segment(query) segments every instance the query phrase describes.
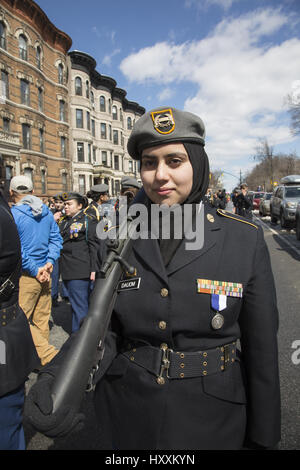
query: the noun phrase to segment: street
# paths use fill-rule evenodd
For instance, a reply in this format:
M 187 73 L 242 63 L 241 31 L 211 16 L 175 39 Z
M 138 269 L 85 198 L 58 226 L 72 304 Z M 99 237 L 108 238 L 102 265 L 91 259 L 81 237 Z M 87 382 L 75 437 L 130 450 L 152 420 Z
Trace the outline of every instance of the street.
M 279 339 L 279 351 L 281 386 L 282 408 L 282 438 L 279 448 L 285 450 L 300 449 L 300 360 L 295 361 L 295 342 L 298 341 L 298 349 L 300 349 L 300 318 L 299 314 L 300 298 L 300 278 L 299 273 L 300 251 L 300 241 L 297 241 L 294 230 L 282 230 L 279 225 L 271 224 L 270 217 L 260 217 L 255 212 L 254 221 L 262 225 L 266 242 L 268 246 L 276 285 L 280 318 Z M 88 394 L 83 404 L 83 411 L 86 415 L 86 423 L 83 430 L 65 438 L 51 439 L 37 433 L 25 422 L 25 432 L 28 450 L 91 449 L 105 449 L 105 443 L 100 434 L 93 416 L 92 394 Z M 50 342 L 59 348 L 69 336 L 71 325 L 70 304 L 63 302 L 52 311 Z M 27 391 L 36 379 L 36 374 L 32 373 L 27 384 Z M 300 351 L 297 357 L 300 359 Z

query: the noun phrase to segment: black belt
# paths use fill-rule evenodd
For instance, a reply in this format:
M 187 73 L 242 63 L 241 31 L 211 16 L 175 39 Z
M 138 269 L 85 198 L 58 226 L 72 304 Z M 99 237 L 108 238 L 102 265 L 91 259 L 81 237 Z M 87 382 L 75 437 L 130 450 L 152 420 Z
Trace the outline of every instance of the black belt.
M 199 377 L 213 374 L 223 371 L 236 360 L 236 341 L 216 348 L 193 352 L 188 352 L 174 351 L 168 347 L 168 345 L 164 343 L 158 348 L 146 345 L 130 345 L 128 350 L 121 353 L 134 363 L 144 368 L 153 374 L 157 376 L 157 382 L 162 383 L 166 382 L 163 376 L 166 371 L 166 377 L 170 379 L 177 379 Z
M 0 309 L 0 327 L 4 327 L 6 326 L 18 316 L 20 309 L 19 311 L 19 307 L 18 303 L 15 303 L 15 304 L 5 308 Z

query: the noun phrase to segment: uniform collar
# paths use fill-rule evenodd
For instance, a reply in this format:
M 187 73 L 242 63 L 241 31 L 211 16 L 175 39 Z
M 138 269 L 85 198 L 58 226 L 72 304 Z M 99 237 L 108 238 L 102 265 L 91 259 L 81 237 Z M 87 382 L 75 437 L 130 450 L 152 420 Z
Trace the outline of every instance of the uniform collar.
M 133 242 L 133 249 L 142 261 L 142 264 L 145 264 L 162 279 L 168 285 L 168 276 L 187 265 L 204 254 L 214 246 L 218 240 L 220 229 L 219 221 L 216 214 L 216 210 L 208 204 L 204 204 L 201 212 L 197 214 L 198 224 L 201 225 L 200 229 L 204 226 L 204 237 L 203 246 L 198 249 L 187 249 L 186 242 L 188 242 L 185 238 L 179 246 L 175 254 L 167 267 L 164 266 L 159 247 L 158 241 L 155 239 L 138 239 Z

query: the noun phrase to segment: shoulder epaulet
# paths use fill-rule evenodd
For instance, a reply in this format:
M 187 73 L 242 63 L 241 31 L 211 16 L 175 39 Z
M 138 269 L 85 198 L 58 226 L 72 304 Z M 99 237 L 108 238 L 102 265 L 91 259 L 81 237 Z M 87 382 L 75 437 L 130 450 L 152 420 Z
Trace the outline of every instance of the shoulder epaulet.
M 98 210 L 94 205 L 90 205 L 86 207 L 83 212 L 85 212 L 83 213 L 91 218 L 95 218 L 99 221 L 100 219 L 100 215 Z M 87 211 L 91 209 L 92 207 L 95 213 L 95 216 L 93 217 L 92 215 L 88 214 L 88 212 Z
M 65 215 L 63 216 L 59 219 L 58 218 L 58 222 L 56 223 L 60 224 L 66 217 Z
M 217 213 L 222 216 L 233 220 L 238 221 L 251 226 L 257 229 L 258 229 L 258 225 L 255 224 L 246 220 L 246 219 L 233 213 L 225 211 L 226 210 L 221 209 L 217 209 Z

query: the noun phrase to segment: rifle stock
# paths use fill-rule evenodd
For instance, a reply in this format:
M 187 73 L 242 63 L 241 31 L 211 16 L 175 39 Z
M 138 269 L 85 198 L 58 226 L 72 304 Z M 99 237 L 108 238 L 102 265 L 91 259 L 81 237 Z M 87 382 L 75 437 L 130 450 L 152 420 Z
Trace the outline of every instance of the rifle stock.
M 78 410 L 84 395 L 92 367 L 95 365 L 97 353 L 104 343 L 105 338 L 113 309 L 116 299 L 118 282 L 122 274 L 122 267 L 118 261 L 114 259 L 114 253 L 110 252 L 107 258 L 111 259 L 112 263 L 106 274 L 101 278 L 96 279 L 94 288 L 90 298 L 90 304 L 88 313 L 69 350 L 67 351 L 61 366 L 54 380 L 52 390 L 53 412 L 66 405 Z M 119 245 L 115 252 L 118 257 L 126 258 L 131 250 L 131 239 L 119 239 Z M 126 229 L 131 220 L 128 218 L 120 229 L 119 233 Z

